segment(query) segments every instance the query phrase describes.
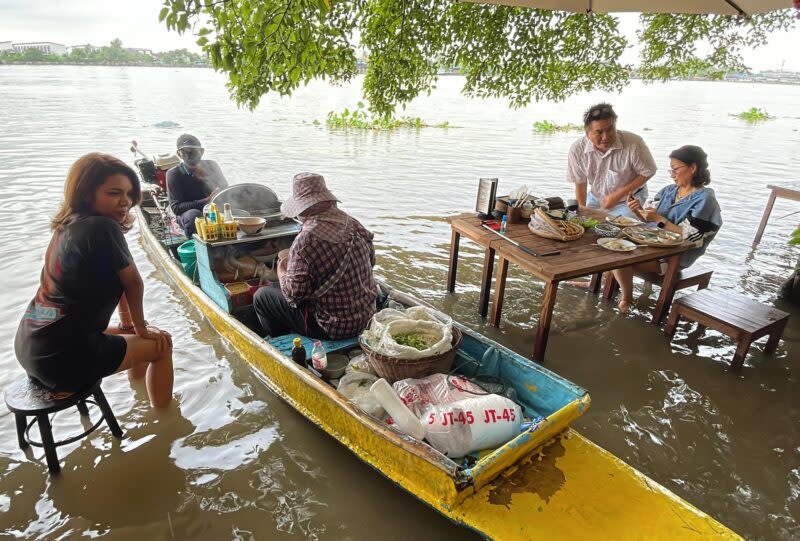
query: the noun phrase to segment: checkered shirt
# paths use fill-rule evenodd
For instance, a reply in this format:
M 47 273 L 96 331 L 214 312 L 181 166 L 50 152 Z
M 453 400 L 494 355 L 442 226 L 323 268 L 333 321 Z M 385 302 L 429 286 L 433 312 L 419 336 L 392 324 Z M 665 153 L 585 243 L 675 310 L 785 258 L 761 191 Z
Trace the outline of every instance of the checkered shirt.
M 329 338 L 334 339 L 356 336 L 366 327 L 375 311 L 377 287 L 371 271 L 376 259 L 372 241 L 373 235 L 362 224 L 339 209 L 333 208 L 320 214 L 306 218 L 303 222 L 301 231 L 291 246 L 287 268 L 280 281 L 281 289 L 291 305 L 309 309 L 309 314 L 313 312 L 320 327 L 325 330 Z M 334 275 L 342 263 L 347 265 L 345 272 L 331 288 L 317 299 L 312 298 L 315 291 Z M 353 235 L 352 249 L 345 259 Z

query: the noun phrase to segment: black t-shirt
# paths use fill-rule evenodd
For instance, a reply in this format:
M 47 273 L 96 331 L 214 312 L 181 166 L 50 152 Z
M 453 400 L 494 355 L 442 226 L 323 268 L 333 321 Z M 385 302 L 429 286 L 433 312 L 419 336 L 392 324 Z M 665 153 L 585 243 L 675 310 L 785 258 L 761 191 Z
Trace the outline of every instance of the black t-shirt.
M 124 290 L 118 274 L 133 261 L 119 224 L 106 217 L 92 216 L 79 219 L 54 233 L 46 253 L 38 291 L 28 307 L 19 326 L 15 343 L 18 359 L 24 364 L 28 361 L 74 351 L 85 343 L 89 335 L 104 332 Z
M 228 184 L 218 164 L 211 160 L 202 160 L 200 166 L 201 176 L 197 176 L 190 171 L 186 165 L 182 163 L 167 172 L 167 189 L 170 207 L 177 217 L 190 210 L 195 209 L 201 210 L 205 204 L 209 202 L 208 198 L 213 191 L 218 188 L 226 188 Z

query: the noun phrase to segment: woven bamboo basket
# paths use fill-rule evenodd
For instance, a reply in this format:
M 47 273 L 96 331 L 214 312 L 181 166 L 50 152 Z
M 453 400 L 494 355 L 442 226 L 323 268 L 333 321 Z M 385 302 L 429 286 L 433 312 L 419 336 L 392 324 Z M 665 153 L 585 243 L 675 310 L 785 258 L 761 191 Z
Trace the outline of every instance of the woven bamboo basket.
M 412 378 L 418 379 L 436 373 L 448 373 L 451 369 L 462 340 L 462 332 L 453 326 L 452 331 L 452 348 L 446 352 L 433 356 L 416 359 L 401 359 L 380 354 L 371 349 L 363 339 L 359 340 L 361 348 L 367 357 L 372 367 L 378 375 L 387 380 L 390 384 L 403 379 Z
M 528 226 L 532 233 L 540 237 L 563 241 L 571 241 L 576 240 L 582 237 L 585 231 L 583 227 L 577 224 L 563 220 L 556 220 L 551 217 L 541 209 L 537 208 L 531 218 L 531 221 Z

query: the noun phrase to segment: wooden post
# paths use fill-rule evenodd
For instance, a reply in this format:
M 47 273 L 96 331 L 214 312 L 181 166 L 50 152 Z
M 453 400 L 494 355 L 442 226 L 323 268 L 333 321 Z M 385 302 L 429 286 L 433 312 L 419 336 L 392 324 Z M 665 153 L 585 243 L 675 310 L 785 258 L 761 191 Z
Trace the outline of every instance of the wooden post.
M 670 312 L 665 330 L 665 334 L 670 338 L 673 337 L 678 323 L 680 319 L 680 311 L 676 305 Z
M 487 317 L 488 309 L 494 263 L 495 254 L 495 250 L 491 248 L 487 248 L 485 252 L 482 276 L 479 306 L 479 313 L 481 317 Z
M 460 241 L 460 233 L 453 229 L 451 236 L 451 242 L 449 264 L 447 278 L 447 292 L 453 292 L 455 288 L 458 258 L 459 245 Z
M 602 279 L 603 273 L 596 273 L 592 275 L 590 282 L 590 291 L 596 295 L 600 292 L 602 284 Z
M 788 317 L 775 324 L 772 328 L 767 342 L 764 348 L 764 353 L 768 355 L 772 355 L 776 348 L 788 322 Z
M 753 246 L 759 244 L 768 221 L 770 215 L 774 205 L 776 198 L 776 193 L 774 187 L 771 192 L 766 206 L 759 226 L 753 242 Z
M 679 265 L 681 254 L 677 254 L 670 257 L 667 270 L 664 276 L 659 297 L 653 315 L 653 323 L 659 324 L 668 312 L 674 296 L 678 273 L 679 273 Z
M 731 367 L 734 370 L 738 370 L 742 368 L 745 359 L 752 342 L 752 337 L 749 335 L 744 335 L 739 338 L 736 351 L 734 355 Z
M 503 299 L 508 267 L 508 261 L 504 257 L 500 256 L 498 262 L 498 271 L 496 279 L 495 294 L 490 320 L 490 324 L 495 327 L 499 326 L 500 317 L 502 309 Z
M 559 282 L 557 281 L 551 281 L 546 284 L 542 307 L 541 309 L 539 322 L 538 322 L 533 355 L 533 359 L 540 363 L 544 363 L 545 352 L 547 345 L 552 318 Z

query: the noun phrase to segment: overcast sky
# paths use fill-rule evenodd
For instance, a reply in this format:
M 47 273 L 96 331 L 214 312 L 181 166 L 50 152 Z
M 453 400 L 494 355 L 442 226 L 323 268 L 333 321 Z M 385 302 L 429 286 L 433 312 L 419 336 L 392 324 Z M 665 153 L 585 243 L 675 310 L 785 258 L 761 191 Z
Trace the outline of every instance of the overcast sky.
M 46 0 L 0 0 L 0 41 L 51 41 L 68 45 L 85 44 L 104 45 L 116 38 L 120 38 L 125 46 L 147 48 L 158 51 L 180 48 L 199 50 L 194 42 L 196 38 L 167 31 L 164 25 L 158 22 L 158 14 L 162 6 L 162 0 L 70 0 L 66 1 Z M 766 46 L 746 53 L 745 58 L 749 66 L 755 70 L 774 69 L 785 69 L 800 72 L 800 31 L 796 27 L 793 31 L 774 35 Z M 620 15 L 623 28 L 631 43 L 635 42 L 635 31 L 637 27 L 637 16 L 633 14 Z M 632 49 L 622 60 L 632 63 L 636 62 L 636 50 Z

